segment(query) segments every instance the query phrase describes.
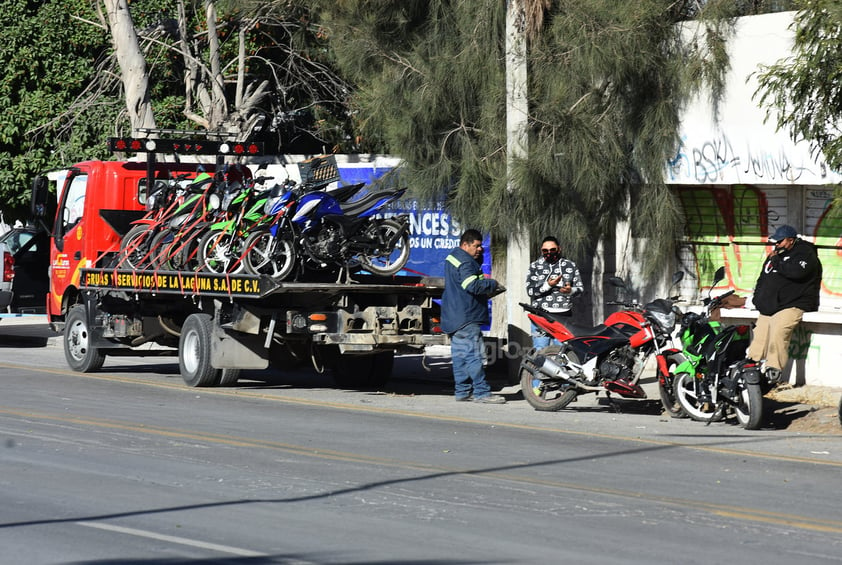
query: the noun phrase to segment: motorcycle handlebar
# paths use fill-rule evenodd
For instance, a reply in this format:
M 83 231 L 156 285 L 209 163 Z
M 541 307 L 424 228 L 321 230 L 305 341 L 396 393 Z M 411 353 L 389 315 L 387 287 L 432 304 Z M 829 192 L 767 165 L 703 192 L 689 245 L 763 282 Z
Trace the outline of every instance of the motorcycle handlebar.
M 719 307 L 726 298 L 734 294 L 735 290 L 732 289 L 714 298 L 709 302 L 708 307 L 712 309 Z

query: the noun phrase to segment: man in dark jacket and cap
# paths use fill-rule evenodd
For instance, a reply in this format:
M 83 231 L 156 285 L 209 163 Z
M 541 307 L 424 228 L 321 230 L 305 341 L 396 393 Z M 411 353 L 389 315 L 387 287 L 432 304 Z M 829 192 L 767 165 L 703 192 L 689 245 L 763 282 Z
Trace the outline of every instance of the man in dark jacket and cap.
M 791 225 L 781 225 L 767 240 L 775 246 L 774 250 L 765 260 L 754 291 L 753 302 L 759 313 L 753 339 L 748 351 L 749 358 L 756 361 L 765 360 L 766 377 L 773 384 L 780 382 L 782 372 L 788 361 L 788 348 L 793 330 L 800 322 L 804 313 L 818 310 L 820 289 L 822 277 L 822 265 L 818 257 L 816 248 L 813 244 L 799 238 L 796 230 Z

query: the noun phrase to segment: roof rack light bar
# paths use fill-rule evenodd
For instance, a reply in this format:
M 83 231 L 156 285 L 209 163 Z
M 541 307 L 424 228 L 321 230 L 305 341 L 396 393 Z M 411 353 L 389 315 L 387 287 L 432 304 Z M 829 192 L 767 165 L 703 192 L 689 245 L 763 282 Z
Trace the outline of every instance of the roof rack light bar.
M 190 155 L 208 155 L 255 156 L 263 154 L 263 142 L 240 142 L 191 139 L 187 140 L 119 137 L 108 139 L 108 147 L 111 152 L 156 153 L 164 153 Z

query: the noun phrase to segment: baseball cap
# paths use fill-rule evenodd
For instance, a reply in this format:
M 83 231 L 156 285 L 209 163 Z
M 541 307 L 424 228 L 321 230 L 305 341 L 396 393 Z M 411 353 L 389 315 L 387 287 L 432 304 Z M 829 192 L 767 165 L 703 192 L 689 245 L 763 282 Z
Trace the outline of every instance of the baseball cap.
M 772 243 L 777 243 L 787 238 L 793 238 L 797 237 L 797 230 L 793 227 L 789 225 L 780 225 L 776 230 L 770 237 L 769 235 L 768 241 Z

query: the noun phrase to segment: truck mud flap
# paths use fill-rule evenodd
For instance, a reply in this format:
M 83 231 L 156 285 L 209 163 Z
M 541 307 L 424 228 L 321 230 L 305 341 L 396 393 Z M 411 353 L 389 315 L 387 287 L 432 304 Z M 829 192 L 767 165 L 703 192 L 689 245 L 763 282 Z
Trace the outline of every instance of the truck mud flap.
M 212 367 L 220 369 L 230 368 L 237 369 L 265 369 L 269 366 L 268 351 L 264 346 L 262 338 L 255 336 L 215 326 L 214 328 L 210 354 L 210 362 Z

